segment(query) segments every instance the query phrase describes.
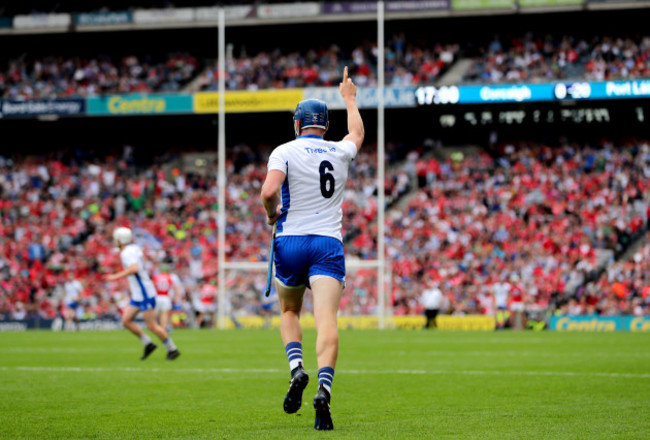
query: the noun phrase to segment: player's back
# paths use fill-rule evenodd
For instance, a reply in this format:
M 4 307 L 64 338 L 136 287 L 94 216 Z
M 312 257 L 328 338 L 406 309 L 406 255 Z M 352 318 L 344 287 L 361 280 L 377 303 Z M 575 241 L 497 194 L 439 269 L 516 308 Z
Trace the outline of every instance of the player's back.
M 277 223 L 277 235 L 320 235 L 329 236 L 342 240 L 341 231 L 342 215 L 341 206 L 348 173 L 349 164 L 356 154 L 357 148 L 352 142 L 346 141 L 335 142 L 327 141 L 316 135 L 303 135 L 292 141 L 277 147 L 271 155 L 269 162 L 269 170 L 276 169 L 283 171 L 286 175 L 282 188 L 282 211 Z
M 157 295 L 162 296 L 168 296 L 170 291 L 173 284 L 173 281 L 170 274 L 164 273 L 159 273 L 154 276 L 152 280 L 155 286 L 157 293 Z
M 139 301 L 156 296 L 156 290 L 145 268 L 144 261 L 144 256 L 140 247 L 133 243 L 131 243 L 122 249 L 120 256 L 124 268 L 127 268 L 137 263 L 138 271 L 133 275 L 128 275 L 128 281 L 132 296 L 135 300 Z

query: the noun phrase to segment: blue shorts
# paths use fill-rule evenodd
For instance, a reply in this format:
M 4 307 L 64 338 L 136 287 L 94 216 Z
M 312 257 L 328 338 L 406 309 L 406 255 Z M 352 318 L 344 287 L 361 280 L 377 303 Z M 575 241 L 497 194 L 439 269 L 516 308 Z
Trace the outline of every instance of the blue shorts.
M 337 239 L 332 237 L 313 235 L 306 236 L 285 236 L 277 237 L 275 241 L 274 261 L 276 270 L 276 277 L 280 282 L 289 287 L 297 287 L 306 286 L 310 289 L 309 277 L 316 275 L 330 276 L 345 283 L 345 261 L 342 243 Z
M 151 297 L 141 301 L 136 301 L 132 299 L 130 300 L 129 305 L 139 308 L 140 311 L 144 311 L 152 309 L 155 309 L 156 305 L 156 299 L 155 297 Z
M 267 311 L 271 311 L 273 308 L 273 303 L 262 303 L 260 307 L 263 310 Z

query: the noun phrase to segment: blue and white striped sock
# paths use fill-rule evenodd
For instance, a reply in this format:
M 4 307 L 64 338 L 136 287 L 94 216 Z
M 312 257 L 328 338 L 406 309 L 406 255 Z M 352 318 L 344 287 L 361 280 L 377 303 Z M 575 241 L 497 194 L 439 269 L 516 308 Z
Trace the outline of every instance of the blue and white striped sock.
M 294 370 L 303 364 L 303 359 L 302 344 L 299 342 L 291 342 L 286 345 L 285 349 L 289 362 L 290 369 L 293 376 Z
M 327 390 L 327 392 L 331 394 L 331 389 L 334 373 L 334 368 L 330 367 L 321 367 L 318 372 L 319 382 L 319 387 L 321 386 Z

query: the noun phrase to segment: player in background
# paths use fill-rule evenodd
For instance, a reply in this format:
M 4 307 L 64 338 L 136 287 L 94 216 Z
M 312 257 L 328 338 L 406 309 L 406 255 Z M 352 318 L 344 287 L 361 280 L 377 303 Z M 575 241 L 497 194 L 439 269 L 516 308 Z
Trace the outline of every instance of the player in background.
M 270 328 L 272 323 L 273 311 L 274 304 L 277 302 L 277 293 L 276 289 L 272 286 L 270 291 L 269 296 L 263 295 L 260 301 L 260 305 L 258 313 L 264 320 L 264 328 Z
M 167 332 L 171 332 L 171 316 L 173 304 L 178 302 L 180 298 L 180 287 L 171 274 L 168 266 L 162 265 L 160 271 L 160 272 L 155 275 L 152 280 L 156 289 L 157 294 L 156 299 L 156 309 L 159 319 L 160 326 L 162 326 Z
M 170 274 L 172 280 L 172 284 L 175 295 L 172 302 L 172 311 L 183 313 L 184 309 L 183 304 L 186 298 L 186 293 L 185 286 L 179 275 L 177 274 L 176 270 L 172 270 Z M 173 321 L 173 312 L 171 315 Z
M 83 290 L 83 286 L 80 281 L 75 278 L 74 274 L 71 270 L 68 274 L 68 280 L 64 283 L 65 301 L 65 330 L 74 330 L 79 320 L 77 313 L 80 306 L 81 298 L 81 294 Z
M 492 290 L 494 294 L 494 299 L 496 307 L 495 313 L 496 329 L 499 330 L 504 329 L 509 320 L 510 315 L 508 310 L 509 294 L 511 286 L 504 278 L 501 281 L 497 282 L 492 285 Z
M 364 140 L 364 127 L 356 102 L 356 87 L 348 76 L 348 70 L 345 66 L 340 92 L 346 104 L 349 134 L 340 142 L 325 141 L 323 137 L 328 128 L 328 112 L 326 103 L 313 99 L 299 102 L 294 115 L 294 128 L 297 138 L 276 148 L 270 155 L 266 179 L 261 191 L 261 199 L 267 214 L 267 223 L 271 225 L 277 223 L 274 261 L 276 269 L 275 281 L 281 312 L 281 333 L 291 372 L 290 386 L 284 401 L 284 412 L 295 413 L 301 407 L 303 391 L 309 380 L 303 366 L 302 351 L 302 331 L 299 319 L 306 287 L 313 291 L 314 314 L 317 331 L 318 391 L 314 399 L 316 415 L 314 428 L 320 430 L 332 430 L 333 426 L 330 410 L 331 387 L 338 353 L 339 341 L 337 326 L 337 314 L 345 281 L 345 263 L 341 231 L 342 223 L 342 200 L 350 163 L 355 157 Z
M 513 273 L 510 277 L 511 288 L 510 289 L 510 309 L 512 313 L 512 318 L 513 322 L 512 327 L 516 330 L 523 330 L 526 324 L 524 310 L 525 310 L 523 294 L 524 293 L 524 289 L 517 274 Z
M 196 326 L 199 328 L 205 327 L 209 328 L 213 328 L 215 323 L 215 316 L 217 309 L 217 300 L 218 290 L 216 284 L 216 280 L 211 280 L 206 276 L 206 281 L 200 288 L 194 304 L 195 309 L 198 314 L 196 318 Z
M 157 347 L 150 338 L 133 320 L 138 313 L 142 312 L 147 328 L 155 334 L 163 343 L 168 351 L 166 360 L 174 360 L 181 354 L 165 330 L 156 321 L 156 290 L 144 266 L 144 257 L 141 248 L 133 242 L 133 233 L 129 228 L 121 227 L 114 230 L 113 235 L 113 240 L 120 250 L 120 256 L 124 270 L 105 276 L 105 280 L 111 282 L 127 277 L 131 294 L 131 300 L 123 311 L 122 322 L 125 327 L 141 340 L 145 347 L 141 360 L 146 359 Z

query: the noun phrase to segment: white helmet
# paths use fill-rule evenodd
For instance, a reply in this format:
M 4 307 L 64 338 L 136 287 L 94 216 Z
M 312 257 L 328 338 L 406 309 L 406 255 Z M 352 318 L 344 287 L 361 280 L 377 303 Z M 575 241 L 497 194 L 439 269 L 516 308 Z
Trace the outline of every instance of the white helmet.
M 115 229 L 113 233 L 113 240 L 116 244 L 121 245 L 125 245 L 132 242 L 133 238 L 133 234 L 131 229 L 124 227 L 120 227 Z

